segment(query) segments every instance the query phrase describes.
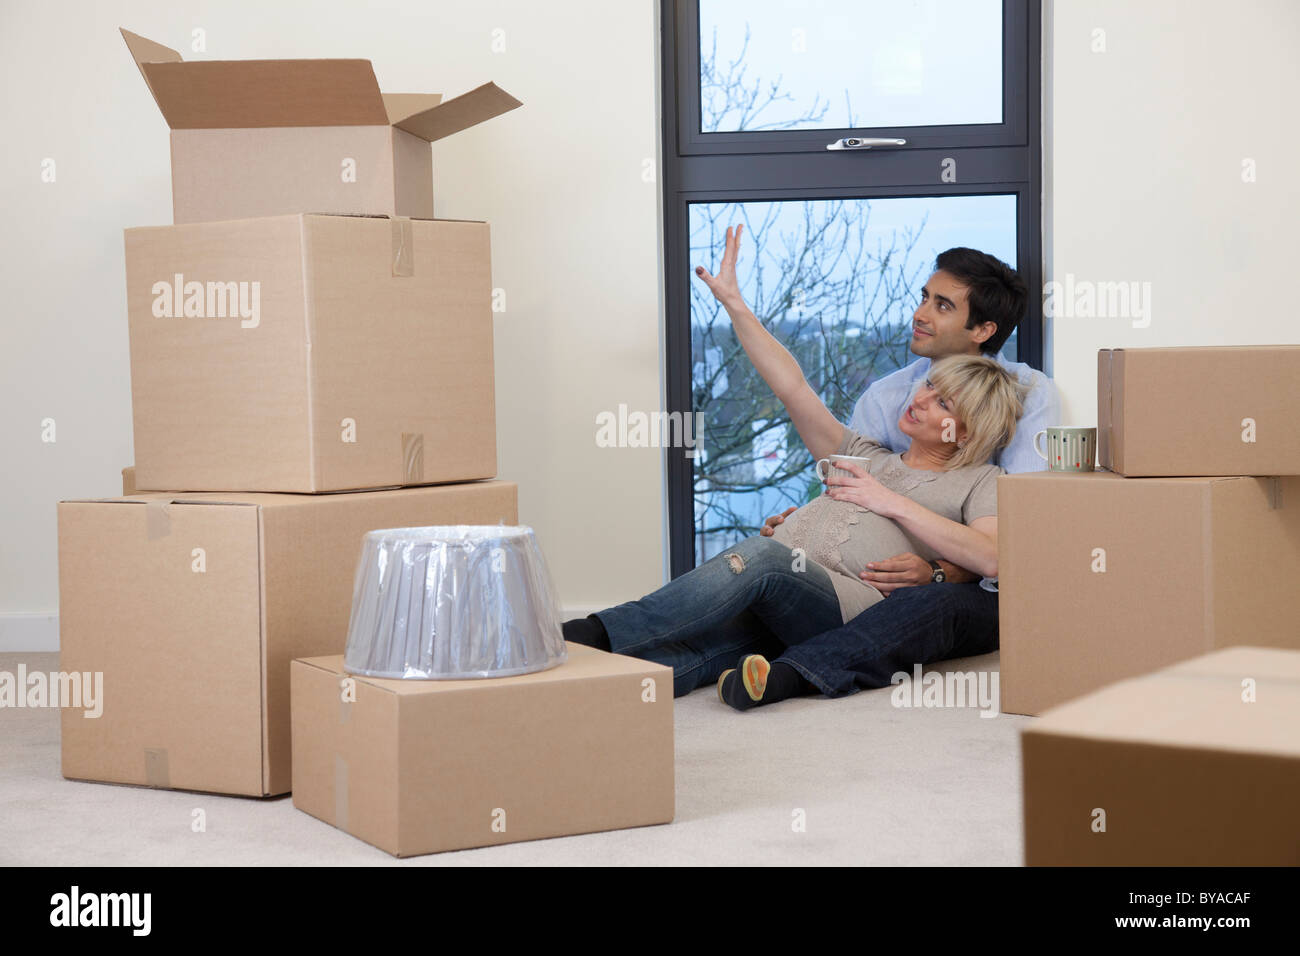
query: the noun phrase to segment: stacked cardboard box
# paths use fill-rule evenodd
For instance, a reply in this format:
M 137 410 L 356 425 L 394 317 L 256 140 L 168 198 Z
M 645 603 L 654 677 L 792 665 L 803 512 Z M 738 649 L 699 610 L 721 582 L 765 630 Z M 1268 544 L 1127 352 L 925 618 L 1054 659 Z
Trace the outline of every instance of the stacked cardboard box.
M 1115 684 L 1050 710 L 1022 734 L 1025 856 L 1026 865 L 1221 866 L 1300 865 L 1300 819 L 1294 809 L 1300 781 L 1300 651 L 1235 646 Z
M 1222 647 L 1247 644 L 1300 650 L 1300 630 L 1283 596 L 1300 573 L 1300 361 L 1300 346 L 1105 350 L 1099 354 L 1098 441 L 1104 471 L 1089 473 L 1041 472 L 999 478 L 1000 597 L 1002 710 L 1031 715 L 1106 685 Z
M 445 103 L 432 94 L 381 95 L 368 60 L 184 62 L 176 52 L 123 30 L 129 50 L 172 131 L 174 225 L 125 230 L 125 246 L 136 462 L 123 471 L 123 497 L 59 502 L 61 667 L 103 675 L 102 717 L 63 712 L 63 774 L 70 778 L 258 796 L 294 791 L 298 806 L 394 853 L 403 854 L 669 821 L 673 812 L 671 670 L 591 650 L 544 674 L 488 681 L 412 682 L 352 678 L 341 670 L 362 536 L 374 528 L 518 522 L 515 484 L 497 480 L 489 235 L 487 223 L 433 219 L 431 142 L 521 105 L 491 83 Z M 356 703 L 339 710 L 340 685 L 354 685 Z M 492 804 L 489 826 L 479 827 L 483 802 Z M 349 764 L 376 771 L 339 777 Z
M 495 479 L 496 464 L 489 235 L 487 223 L 433 220 L 430 142 L 520 105 L 492 84 L 444 103 L 435 95 L 382 96 L 368 60 L 186 62 L 174 51 L 123 30 L 127 46 L 172 130 L 174 225 L 126 230 L 125 243 L 136 463 L 123 473 L 123 497 L 59 502 L 61 667 L 105 675 L 102 717 L 63 713 L 62 772 L 72 778 L 249 795 L 284 794 L 291 786 L 289 664 L 295 657 L 342 653 L 346 641 L 354 570 L 364 532 L 378 527 L 518 523 L 516 485 Z
M 449 681 L 402 681 L 347 675 L 338 656 L 294 660 L 292 667 L 294 781 L 292 797 L 297 808 L 399 857 L 672 821 L 675 802 L 671 667 L 570 644 L 568 660 L 559 667 L 518 677 Z

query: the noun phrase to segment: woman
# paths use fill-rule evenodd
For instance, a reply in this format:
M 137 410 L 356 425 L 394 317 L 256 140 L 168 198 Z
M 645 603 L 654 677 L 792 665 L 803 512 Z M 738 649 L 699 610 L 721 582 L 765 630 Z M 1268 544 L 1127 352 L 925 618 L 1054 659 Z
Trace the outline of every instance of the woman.
M 901 456 L 841 425 L 809 385 L 794 359 L 745 306 L 734 274 L 741 229 L 728 230 L 726 249 L 716 279 L 699 266 L 697 272 L 728 311 L 739 340 L 756 369 L 786 407 L 799 434 L 814 459 L 843 455 L 865 458 L 865 466 L 847 463 L 853 478 L 829 475 L 827 493 L 790 515 L 771 538 L 752 536 L 644 598 L 564 623 L 566 639 L 673 666 L 676 697 L 715 679 L 722 699 L 738 709 L 814 690 L 810 682 L 779 656 L 782 650 L 843 624 L 884 596 L 858 577 L 867 564 L 904 552 L 943 558 L 992 578 L 997 575 L 996 480 L 1002 469 L 987 463 L 994 451 L 1011 439 L 1025 389 L 993 360 L 973 355 L 934 362 L 929 381 L 920 389 L 898 423 L 912 444 Z

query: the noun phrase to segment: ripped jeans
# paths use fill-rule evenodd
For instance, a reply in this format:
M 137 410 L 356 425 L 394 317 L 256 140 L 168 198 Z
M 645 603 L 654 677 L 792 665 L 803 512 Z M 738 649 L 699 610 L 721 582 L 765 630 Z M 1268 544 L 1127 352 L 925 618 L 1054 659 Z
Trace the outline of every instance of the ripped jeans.
M 612 651 L 673 667 L 675 698 L 717 680 L 724 670 L 735 667 L 742 654 L 757 653 L 775 660 L 787 647 L 843 625 L 839 600 L 826 570 L 809 560 L 795 571 L 791 548 L 764 536 L 755 536 L 742 541 L 638 601 L 629 602 L 595 613 L 608 633 Z

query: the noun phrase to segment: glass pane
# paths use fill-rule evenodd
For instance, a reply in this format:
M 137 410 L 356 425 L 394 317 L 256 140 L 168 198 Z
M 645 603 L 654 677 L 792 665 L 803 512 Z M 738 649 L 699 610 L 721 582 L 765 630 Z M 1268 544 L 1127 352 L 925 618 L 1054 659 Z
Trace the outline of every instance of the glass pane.
M 798 361 L 809 382 L 837 418 L 846 423 L 867 385 L 916 359 L 909 350 L 912 315 L 939 251 L 969 245 L 1016 265 L 1016 196 L 1015 195 L 690 204 L 690 266 L 702 265 L 715 273 L 729 224 L 745 225 L 737 273 L 747 305 Z M 823 489 L 811 471 L 814 464 L 783 407 L 753 367 L 734 334 L 729 316 L 693 272 L 691 279 L 691 347 L 693 411 L 703 413 L 701 450 L 693 462 L 697 564 L 758 531 L 766 517 L 809 501 Z M 1009 341 L 1002 354 L 1014 358 L 1014 341 Z
M 701 132 L 855 128 L 860 129 L 940 125 L 993 124 L 1002 123 L 1002 0 L 699 0 Z

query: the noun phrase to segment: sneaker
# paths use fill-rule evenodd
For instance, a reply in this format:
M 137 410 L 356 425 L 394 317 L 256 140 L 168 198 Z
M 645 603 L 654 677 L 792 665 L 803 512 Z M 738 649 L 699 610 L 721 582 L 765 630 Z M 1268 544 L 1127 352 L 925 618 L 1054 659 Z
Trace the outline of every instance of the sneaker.
M 771 665 L 763 655 L 752 654 L 743 658 L 739 665 L 744 686 L 747 693 L 751 700 L 757 702 L 762 699 Z

